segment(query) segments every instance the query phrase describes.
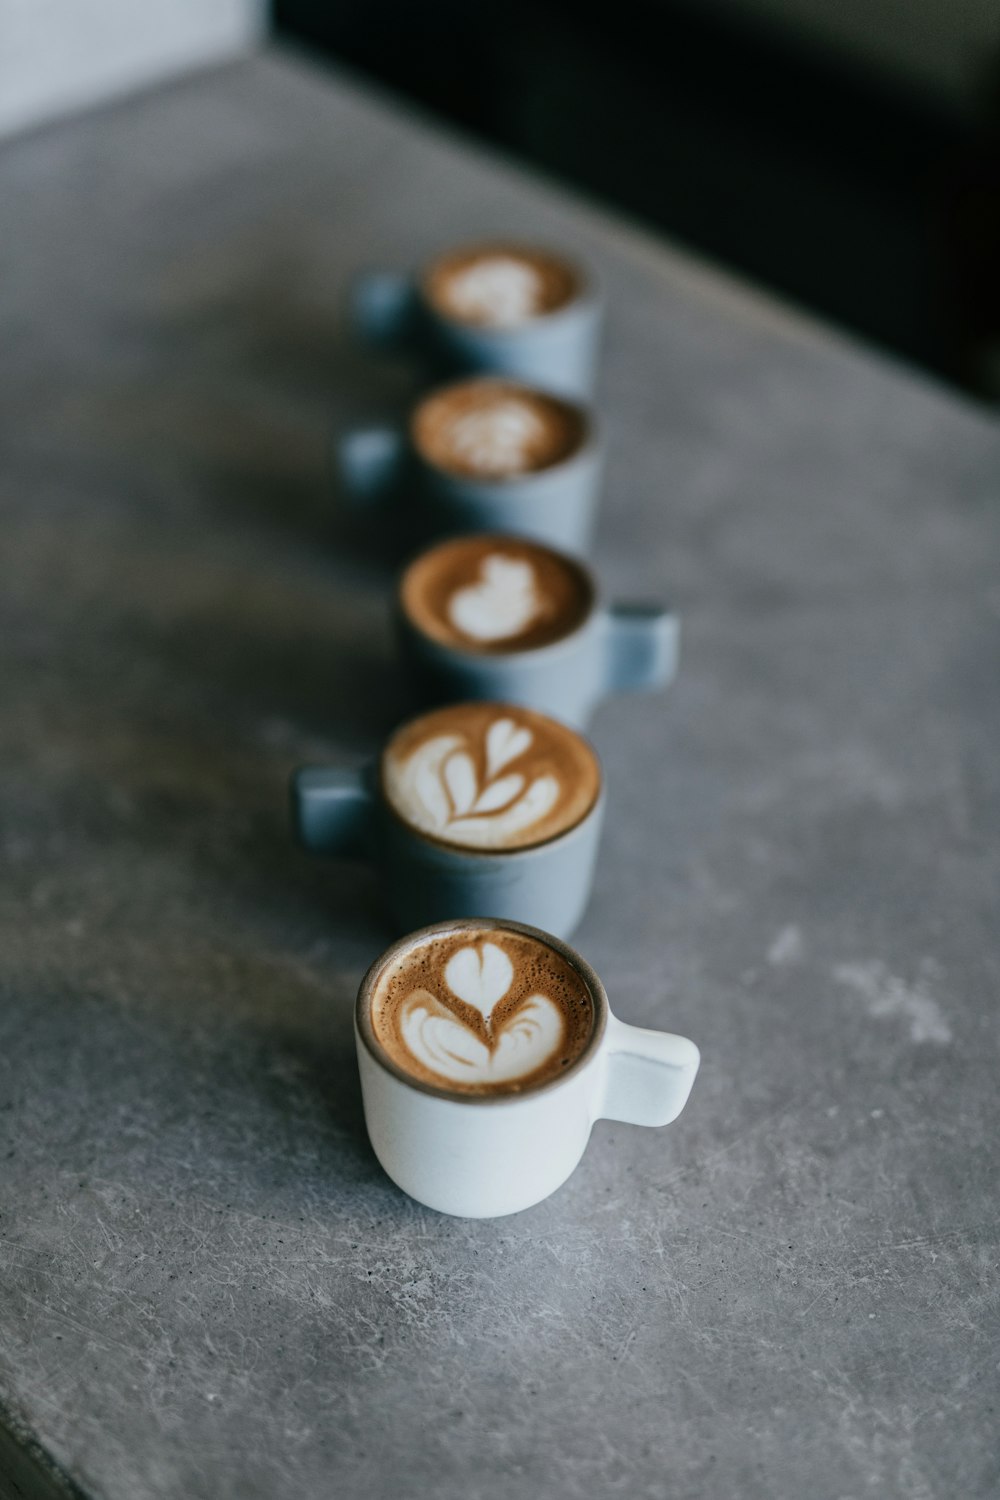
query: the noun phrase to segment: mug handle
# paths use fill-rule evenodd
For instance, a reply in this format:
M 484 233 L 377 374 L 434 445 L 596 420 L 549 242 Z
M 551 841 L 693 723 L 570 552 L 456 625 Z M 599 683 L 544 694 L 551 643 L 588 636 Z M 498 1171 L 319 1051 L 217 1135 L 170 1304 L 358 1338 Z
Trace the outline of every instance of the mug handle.
M 293 774 L 291 785 L 293 826 L 301 843 L 312 852 L 342 855 L 346 857 L 366 857 L 369 847 L 369 837 L 374 807 L 374 801 L 365 771 L 305 766 Z
M 669 607 L 638 604 L 616 604 L 606 612 L 606 651 L 605 684 L 607 691 L 648 690 L 666 686 L 676 674 L 679 650 L 679 618 Z
M 412 334 L 416 301 L 415 291 L 411 278 L 401 273 L 385 271 L 373 271 L 360 275 L 352 286 L 349 297 L 349 313 L 354 328 L 363 341 L 375 347 L 390 350 L 402 348 L 409 342 Z
M 604 1043 L 604 1087 L 596 1117 L 646 1126 L 664 1126 L 677 1118 L 687 1102 L 700 1064 L 700 1051 L 693 1042 L 677 1035 L 631 1026 L 609 1014 Z
M 393 488 L 401 470 L 405 447 L 404 434 L 397 428 L 386 426 L 358 429 L 343 436 L 337 444 L 336 457 L 342 491 L 351 502 L 362 506 L 384 499 Z

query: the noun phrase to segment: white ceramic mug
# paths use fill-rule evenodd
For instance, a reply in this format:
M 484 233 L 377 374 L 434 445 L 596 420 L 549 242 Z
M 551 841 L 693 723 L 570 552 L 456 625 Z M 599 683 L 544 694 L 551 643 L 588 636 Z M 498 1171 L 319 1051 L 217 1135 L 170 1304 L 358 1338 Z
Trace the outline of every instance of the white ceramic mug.
M 394 943 L 371 967 L 360 985 L 356 1009 L 356 1040 L 366 1124 L 374 1152 L 390 1178 L 411 1197 L 438 1211 L 462 1217 L 486 1218 L 519 1212 L 548 1197 L 570 1176 L 584 1153 L 593 1124 L 601 1118 L 648 1126 L 665 1126 L 679 1115 L 689 1096 L 701 1059 L 697 1046 L 685 1037 L 626 1025 L 611 1013 L 606 992 L 594 969 L 566 943 L 532 926 L 486 918 L 436 923 Z M 499 929 L 522 933 L 549 946 L 581 976 L 594 1002 L 594 1030 L 581 1053 L 557 1079 L 518 1092 L 483 1096 L 462 1094 L 419 1080 L 395 1064 L 376 1037 L 371 1019 L 371 1002 L 382 974 L 404 951 L 434 937 L 464 931 L 476 936 Z

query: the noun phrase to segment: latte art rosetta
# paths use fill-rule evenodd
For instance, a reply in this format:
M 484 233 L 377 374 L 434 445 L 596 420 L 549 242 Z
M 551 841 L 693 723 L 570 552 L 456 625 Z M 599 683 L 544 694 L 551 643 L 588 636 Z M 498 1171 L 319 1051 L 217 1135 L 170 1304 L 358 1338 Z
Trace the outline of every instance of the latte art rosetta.
M 433 838 L 468 849 L 506 851 L 542 843 L 574 827 L 590 810 L 600 793 L 600 770 L 588 743 L 567 726 L 528 709 L 473 702 L 437 710 L 410 722 L 391 738 L 382 756 L 382 782 L 387 801 L 409 826 Z
M 529 782 L 525 775 L 514 770 L 501 775 L 505 767 L 528 749 L 533 739 L 530 730 L 517 728 L 512 719 L 498 718 L 490 725 L 486 738 L 486 776 L 481 780 L 462 736 L 444 734 L 434 737 L 415 750 L 399 774 L 399 789 L 417 826 L 472 847 L 500 847 L 544 817 L 553 808 L 561 790 L 555 775 L 542 775 Z

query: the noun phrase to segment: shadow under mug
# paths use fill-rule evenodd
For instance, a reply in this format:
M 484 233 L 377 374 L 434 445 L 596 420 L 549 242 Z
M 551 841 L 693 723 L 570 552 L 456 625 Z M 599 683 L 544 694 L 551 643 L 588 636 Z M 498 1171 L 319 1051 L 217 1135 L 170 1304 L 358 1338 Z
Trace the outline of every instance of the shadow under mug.
M 592 414 L 583 411 L 584 440 L 567 457 L 543 469 L 502 478 L 475 478 L 450 472 L 427 461 L 416 448 L 406 421 L 352 430 L 340 438 L 335 449 L 341 493 L 355 509 L 389 514 L 407 536 L 422 538 L 477 532 L 523 535 L 579 555 L 587 551 L 593 531 L 604 460 L 603 443 Z
M 671 1123 L 686 1105 L 701 1061 L 697 1045 L 682 1036 L 626 1025 L 611 1013 L 605 988 L 594 970 L 574 949 L 532 926 L 516 923 L 458 921 L 408 935 L 382 955 L 365 975 L 358 994 L 355 1032 L 366 1125 L 375 1154 L 390 1178 L 412 1198 L 438 1211 L 464 1217 L 492 1217 L 519 1212 L 546 1198 L 565 1182 L 582 1159 L 595 1121 L 605 1119 L 655 1127 Z M 421 938 L 468 929 L 473 938 L 504 925 L 550 945 L 582 977 L 595 1005 L 595 1023 L 590 1042 L 562 1076 L 533 1089 L 484 1097 L 461 1095 L 417 1080 L 394 1065 L 375 1037 L 370 1017 L 371 999 L 385 966 Z
M 590 896 L 604 810 L 604 787 L 586 816 L 572 828 L 539 845 L 502 851 L 468 849 L 435 841 L 404 822 L 392 809 L 382 791 L 377 763 L 357 770 L 304 766 L 293 775 L 291 789 L 293 823 L 300 842 L 312 852 L 362 860 L 374 868 L 383 902 L 397 929 L 404 931 L 459 917 L 491 917 L 532 923 L 562 937 L 577 927 Z
M 591 273 L 577 270 L 580 289 L 571 301 L 553 311 L 511 327 L 486 327 L 446 316 L 423 294 L 424 275 L 372 270 L 357 277 L 349 293 L 349 315 L 356 332 L 371 347 L 415 357 L 439 375 L 490 373 L 521 380 L 564 395 L 589 397 L 595 384 L 603 316 L 603 299 Z
M 400 654 L 415 690 L 426 702 L 497 701 L 532 708 L 577 727 L 585 727 L 598 703 L 611 694 L 630 691 L 649 692 L 666 687 L 677 673 L 680 631 L 678 616 L 667 606 L 630 603 L 603 605 L 597 600 L 596 583 L 592 580 L 591 604 L 587 615 L 573 631 L 552 643 L 521 650 L 483 653 L 436 641 L 411 621 L 397 590 L 395 624 Z

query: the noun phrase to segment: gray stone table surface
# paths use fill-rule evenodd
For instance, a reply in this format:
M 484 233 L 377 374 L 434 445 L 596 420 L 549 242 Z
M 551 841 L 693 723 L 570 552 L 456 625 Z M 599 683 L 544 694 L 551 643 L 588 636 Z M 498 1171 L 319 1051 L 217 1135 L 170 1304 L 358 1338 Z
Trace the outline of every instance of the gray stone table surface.
M 985 1497 L 997 1494 L 997 1040 L 1000 735 L 999 428 L 983 412 L 358 88 L 291 58 L 267 54 L 10 143 L 0 157 L 2 839 L 0 1069 L 0 1494 L 74 1490 L 97 1500 L 355 1497 L 806 1497 Z M 673 594 L 686 622 L 681 675 L 669 695 L 605 705 L 593 727 L 610 783 L 610 819 L 592 908 L 577 937 L 625 1019 L 693 1035 L 705 1061 L 687 1113 L 667 1132 L 599 1124 L 581 1168 L 553 1199 L 509 1221 L 452 1221 L 409 1202 L 381 1175 L 363 1135 L 350 1012 L 359 975 L 388 938 L 365 875 L 297 852 L 286 828 L 285 779 L 303 759 L 364 760 L 403 709 L 387 621 L 388 560 L 330 516 L 329 428 L 403 403 L 415 378 L 350 346 L 339 314 L 346 278 L 364 262 L 409 263 L 455 238 L 507 231 L 579 246 L 606 278 L 612 309 L 602 394 L 613 450 L 596 559 L 611 593 Z

